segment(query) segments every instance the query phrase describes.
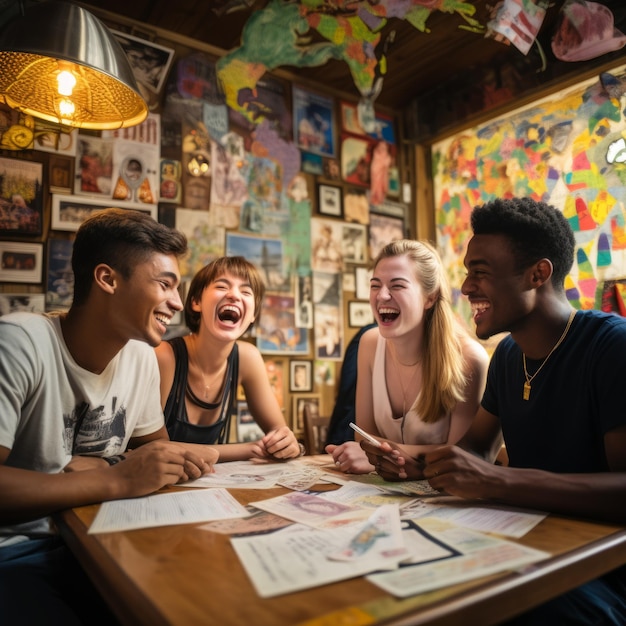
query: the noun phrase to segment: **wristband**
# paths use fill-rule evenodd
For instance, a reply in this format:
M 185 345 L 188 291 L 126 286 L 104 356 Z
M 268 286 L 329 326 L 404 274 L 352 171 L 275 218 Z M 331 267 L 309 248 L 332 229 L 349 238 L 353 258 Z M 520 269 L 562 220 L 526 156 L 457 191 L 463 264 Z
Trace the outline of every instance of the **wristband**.
M 123 454 L 118 454 L 120 455 L 116 455 L 109 457 L 102 457 L 104 461 L 108 463 L 110 466 L 114 465 L 118 463 L 126 458 Z
M 300 450 L 299 455 L 300 457 L 305 455 L 306 451 L 305 446 L 300 442 L 298 442 L 298 445 Z

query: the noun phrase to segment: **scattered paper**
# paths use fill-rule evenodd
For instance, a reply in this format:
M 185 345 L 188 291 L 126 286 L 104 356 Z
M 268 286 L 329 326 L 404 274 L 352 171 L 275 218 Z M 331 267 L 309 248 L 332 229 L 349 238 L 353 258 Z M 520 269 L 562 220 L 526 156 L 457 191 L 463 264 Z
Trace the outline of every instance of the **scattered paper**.
M 241 518 L 250 514 L 226 489 L 211 489 L 213 490 L 190 491 L 153 495 L 139 498 L 109 501 L 102 504 L 89 529 L 88 534 L 120 531 L 151 527 L 203 522 L 216 519 Z

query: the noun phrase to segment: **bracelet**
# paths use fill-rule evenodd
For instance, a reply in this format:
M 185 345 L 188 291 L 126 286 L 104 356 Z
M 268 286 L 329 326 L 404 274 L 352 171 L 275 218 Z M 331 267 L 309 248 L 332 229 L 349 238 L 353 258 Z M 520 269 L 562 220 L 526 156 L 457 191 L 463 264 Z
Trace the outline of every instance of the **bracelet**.
M 122 461 L 126 458 L 123 454 L 118 454 L 120 455 L 116 455 L 109 457 L 102 457 L 104 461 L 108 463 L 111 466 L 116 464 Z
M 306 450 L 304 445 L 300 442 L 298 442 L 300 452 L 298 456 L 303 456 L 306 454 Z

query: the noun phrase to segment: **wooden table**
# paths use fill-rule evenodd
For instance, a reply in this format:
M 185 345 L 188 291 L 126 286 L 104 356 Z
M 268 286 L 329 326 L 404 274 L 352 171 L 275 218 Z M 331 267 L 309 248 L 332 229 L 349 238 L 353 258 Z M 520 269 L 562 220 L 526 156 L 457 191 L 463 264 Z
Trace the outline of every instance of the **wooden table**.
M 98 504 L 67 511 L 56 517 L 61 533 L 121 622 L 130 625 L 172 625 L 191 626 L 203 624 L 273 626 L 323 626 L 380 624 L 419 625 L 496 624 L 626 563 L 626 531 L 623 527 L 594 523 L 550 515 L 520 540 L 523 544 L 549 552 L 554 556 L 521 571 L 492 576 L 403 599 L 396 599 L 362 578 L 353 579 L 268 599 L 259 598 L 231 546 L 227 536 L 200 529 L 198 524 L 171 526 L 122 532 L 88 535 L 87 530 L 98 509 Z M 287 489 L 266 490 L 230 489 L 231 493 L 242 503 L 279 495 Z

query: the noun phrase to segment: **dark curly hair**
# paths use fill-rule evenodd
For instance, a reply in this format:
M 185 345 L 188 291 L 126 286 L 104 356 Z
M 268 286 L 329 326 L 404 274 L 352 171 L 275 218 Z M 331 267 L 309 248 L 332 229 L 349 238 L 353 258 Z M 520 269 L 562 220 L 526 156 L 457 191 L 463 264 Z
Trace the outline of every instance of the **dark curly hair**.
M 552 261 L 553 271 L 551 281 L 555 289 L 563 290 L 565 277 L 571 269 L 574 260 L 575 240 L 573 232 L 567 220 L 561 211 L 546 203 L 523 197 L 524 198 L 496 199 L 474 208 L 471 215 L 471 226 L 475 235 L 492 234 L 504 235 L 510 240 L 516 260 L 516 269 L 521 271 L 544 257 Z

